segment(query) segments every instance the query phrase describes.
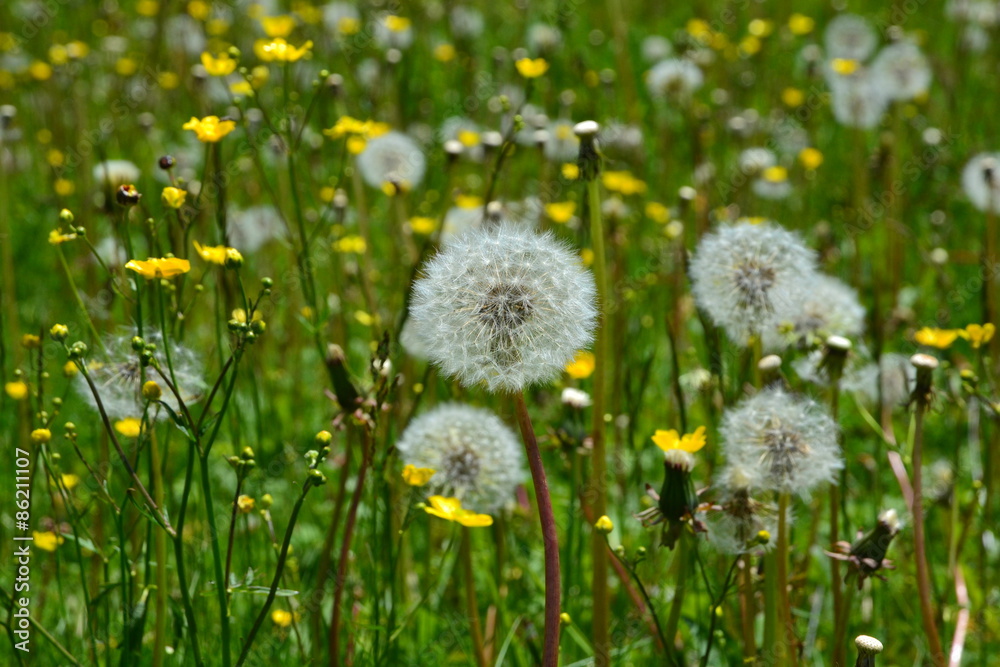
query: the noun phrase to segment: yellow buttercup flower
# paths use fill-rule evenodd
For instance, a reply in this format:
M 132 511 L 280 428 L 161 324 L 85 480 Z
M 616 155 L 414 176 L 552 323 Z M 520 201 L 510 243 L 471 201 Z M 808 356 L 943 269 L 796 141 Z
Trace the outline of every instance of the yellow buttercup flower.
M 182 189 L 174 187 L 165 187 L 162 192 L 161 199 L 164 205 L 173 209 L 178 209 L 182 207 L 185 201 L 187 192 Z
M 32 534 L 35 547 L 50 552 L 54 552 L 59 545 L 63 544 L 65 540 L 62 536 L 50 531 L 43 532 L 33 531 Z
M 798 157 L 803 166 L 808 170 L 814 170 L 823 163 L 823 156 L 822 152 L 815 148 L 807 147 L 801 150 Z
M 193 244 L 198 255 L 205 261 L 219 265 L 225 265 L 227 252 L 227 247 L 223 245 L 217 246 L 203 246 L 195 240 Z
M 30 435 L 31 441 L 36 444 L 43 444 L 48 443 L 51 439 L 51 431 L 46 428 L 40 428 L 32 431 Z
M 763 174 L 763 178 L 768 181 L 774 183 L 780 183 L 786 181 L 788 177 L 787 168 L 780 166 L 773 166 L 764 170 Z
M 804 35 L 810 33 L 814 29 L 815 23 L 814 19 L 799 13 L 794 13 L 789 19 L 788 24 L 790 31 L 796 35 Z
M 614 525 L 611 519 L 607 515 L 603 515 L 594 523 L 594 528 L 601 533 L 608 534 L 612 532 L 614 528 Z
M 246 514 L 252 512 L 255 506 L 255 499 L 249 496 L 241 494 L 237 500 L 237 506 L 240 512 Z
M 261 25 L 268 37 L 275 38 L 287 37 L 295 27 L 296 21 L 294 16 L 288 15 L 280 15 L 282 16 L 266 17 L 260 19 Z
M 248 97 L 253 96 L 255 93 L 253 86 L 247 81 L 238 81 L 230 84 L 229 88 L 233 95 Z
M 279 37 L 269 42 L 264 40 L 258 40 L 254 46 L 254 51 L 258 58 L 266 62 L 296 62 L 304 57 L 311 51 L 313 44 L 311 40 L 306 42 L 300 47 L 295 47 L 290 44 L 284 39 Z
M 74 240 L 77 236 L 75 232 L 72 232 L 67 234 L 62 232 L 61 228 L 50 231 L 48 238 L 48 242 L 54 245 L 58 245 L 68 241 Z
M 805 100 L 805 96 L 802 90 L 792 87 L 788 87 L 783 90 L 781 97 L 784 104 L 790 107 L 797 107 L 802 105 Z
M 169 258 L 150 258 L 144 261 L 140 260 L 130 260 L 124 267 L 133 271 L 148 279 L 163 278 L 171 278 L 186 273 L 190 270 L 190 263 L 187 259 Z
M 537 78 L 545 74 L 549 68 L 549 65 L 545 59 L 541 58 L 533 59 L 527 58 L 523 58 L 515 62 L 515 67 L 521 76 L 528 79 Z
M 467 209 L 474 209 L 483 205 L 483 201 L 482 198 L 475 195 L 460 194 L 455 197 L 455 204 L 458 208 Z
M 479 514 L 467 509 L 463 509 L 459 498 L 445 497 L 436 495 L 429 498 L 430 507 L 424 508 L 427 513 L 449 521 L 456 522 L 467 527 L 483 527 L 492 525 L 494 518 L 485 514 Z
M 561 168 L 561 173 L 564 179 L 569 180 L 577 180 L 579 177 L 579 166 L 575 163 L 564 163 Z
M 576 379 L 584 379 L 590 376 L 594 372 L 596 364 L 595 357 L 593 353 L 586 351 L 579 351 L 576 355 L 573 361 L 566 365 L 565 370 L 570 377 Z
M 5 384 L 5 391 L 12 400 L 19 401 L 24 400 L 28 395 L 28 385 L 22 381 L 13 381 Z
M 704 447 L 706 443 L 705 426 L 699 426 L 694 433 L 680 436 L 676 430 L 656 430 L 655 434 L 652 438 L 653 442 L 665 452 L 675 449 L 680 449 L 689 453 L 694 453 Z
M 217 56 L 213 56 L 207 52 L 201 53 L 201 62 L 208 74 L 212 76 L 227 76 L 236 70 L 238 62 L 227 53 L 221 53 Z
M 549 219 L 556 223 L 563 224 L 567 222 L 572 218 L 576 208 L 575 202 L 553 202 L 544 205 L 545 212 Z
M 228 119 L 221 119 L 216 116 L 208 116 L 201 119 L 193 117 L 186 123 L 182 127 L 182 129 L 195 131 L 198 140 L 204 143 L 214 143 L 219 141 L 235 129 L 236 125 L 235 121 Z
M 855 73 L 859 68 L 861 64 L 857 61 L 852 59 L 834 58 L 831 62 L 831 69 L 836 73 L 843 76 L 848 76 Z
M 982 325 L 976 324 L 969 324 L 961 333 L 962 337 L 968 340 L 974 349 L 979 349 L 983 343 L 987 343 L 993 338 L 996 328 L 992 323 L 987 323 Z
M 405 466 L 401 476 L 408 485 L 417 487 L 426 485 L 437 471 L 431 468 L 419 468 L 411 464 Z
M 350 235 L 337 240 L 333 244 L 333 249 L 338 252 L 345 253 L 363 254 L 366 249 L 366 243 L 363 237 L 355 235 Z
M 60 480 L 63 486 L 68 490 L 70 490 L 79 484 L 80 480 L 79 476 L 72 474 L 67 474 L 65 473 L 60 475 Z
M 916 332 L 913 339 L 919 344 L 940 349 L 945 349 L 951 346 L 963 330 L 951 329 L 941 329 L 925 327 Z
M 341 35 L 347 36 L 357 34 L 361 28 L 361 21 L 352 17 L 343 17 L 338 21 L 337 30 Z
M 115 430 L 120 434 L 126 437 L 133 438 L 138 437 L 141 431 L 141 421 L 138 419 L 130 417 L 115 422 L 114 425 Z
M 436 221 L 432 218 L 428 217 L 415 216 L 409 220 L 410 228 L 415 234 L 428 235 L 433 232 L 437 225 Z
M 384 25 L 392 32 L 403 32 L 409 29 L 411 25 L 410 19 L 396 15 L 387 15 L 384 19 Z
M 645 212 L 646 216 L 658 223 L 664 224 L 669 222 L 670 217 L 669 212 L 669 208 L 663 204 L 658 202 L 648 202 L 645 207 Z
M 272 622 L 276 625 L 283 628 L 289 627 L 292 623 L 293 617 L 292 613 L 285 610 L 275 609 L 277 610 L 272 611 L 271 616 Z
M 449 62 L 455 58 L 456 54 L 456 48 L 451 44 L 446 43 L 435 46 L 433 53 L 435 59 L 441 62 Z

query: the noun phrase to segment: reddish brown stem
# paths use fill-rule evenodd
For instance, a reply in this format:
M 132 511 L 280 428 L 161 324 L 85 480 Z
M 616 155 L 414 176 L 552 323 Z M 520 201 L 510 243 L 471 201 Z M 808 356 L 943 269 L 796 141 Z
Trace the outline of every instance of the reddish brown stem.
M 559 551 L 557 529 L 544 468 L 532 424 L 522 391 L 513 395 L 518 424 L 523 438 L 534 487 L 544 541 L 545 587 L 544 636 L 543 667 L 557 667 L 558 663 L 560 623 L 560 576 Z

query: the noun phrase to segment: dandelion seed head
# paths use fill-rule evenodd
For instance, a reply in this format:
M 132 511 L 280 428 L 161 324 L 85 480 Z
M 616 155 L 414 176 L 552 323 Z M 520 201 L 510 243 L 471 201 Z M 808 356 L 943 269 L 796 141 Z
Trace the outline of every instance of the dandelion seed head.
M 720 432 L 728 465 L 743 467 L 757 480 L 755 488 L 791 493 L 807 496 L 812 488 L 821 483 L 834 481 L 836 473 L 843 465 L 837 438 L 838 429 L 836 424 L 823 408 L 809 398 L 788 393 L 779 388 L 769 388 L 745 400 L 724 415 Z
M 775 326 L 764 331 L 763 340 L 765 350 L 781 349 L 790 344 L 809 346 L 816 345 L 830 336 L 840 336 L 855 340 L 863 333 L 866 312 L 855 290 L 837 278 L 817 272 L 801 292 L 801 301 L 784 303 L 775 315 Z
M 854 74 L 846 76 L 827 74 L 832 96 L 832 109 L 836 120 L 844 126 L 868 129 L 876 127 L 880 122 L 890 101 L 886 90 L 868 70 L 862 70 Z
M 804 244 L 800 237 L 770 222 L 759 223 L 740 222 L 734 225 L 727 225 L 704 237 L 699 244 L 690 266 L 693 293 L 697 303 L 717 325 L 723 327 L 734 342 L 746 346 L 750 335 L 757 335 L 774 325 L 776 312 L 783 312 L 787 305 L 801 302 L 801 291 L 815 273 L 815 253 Z
M 232 211 L 229 215 L 226 227 L 229 243 L 234 247 L 239 248 L 247 253 L 254 253 L 270 241 L 281 236 L 285 230 L 285 226 L 277 209 L 270 205 L 252 206 L 242 211 Z
M 130 161 L 121 159 L 104 160 L 93 167 L 93 179 L 106 187 L 115 188 L 124 184 L 134 183 L 140 179 L 141 173 L 138 167 Z
M 887 46 L 881 50 L 872 65 L 872 74 L 878 87 L 884 90 L 887 97 L 893 100 L 909 100 L 928 92 L 932 77 L 932 72 L 926 57 L 914 43 L 904 41 Z
M 513 431 L 498 417 L 488 410 L 458 403 L 450 403 L 439 406 L 414 419 L 406 429 L 396 446 L 404 463 L 436 470 L 429 484 L 434 492 L 460 498 L 464 507 L 489 514 L 513 501 L 515 488 L 524 480 L 523 453 L 519 442 Z
M 755 539 L 761 530 L 777 535 L 778 513 L 777 508 L 772 504 L 756 500 L 752 494 L 755 471 L 738 465 L 728 465 L 721 473 L 718 480 L 712 485 L 719 490 L 718 503 L 719 509 L 706 514 L 709 540 L 721 553 L 732 554 L 743 553 L 756 546 Z M 764 548 L 769 548 L 774 545 L 772 540 Z
M 964 168 L 962 175 L 962 185 L 966 194 L 975 207 L 981 211 L 991 211 L 995 213 L 1000 213 L 1000 153 L 983 153 L 973 157 Z
M 145 380 L 152 379 L 160 381 L 159 374 L 151 366 L 143 370 L 140 365 L 139 356 L 132 348 L 133 331 L 127 334 L 113 337 L 106 342 L 107 356 L 103 358 L 96 356 L 88 361 L 88 369 L 109 418 L 115 420 L 141 417 L 146 402 L 142 394 L 142 386 Z M 201 399 L 207 388 L 201 373 L 202 366 L 196 354 L 191 350 L 171 342 L 170 355 L 179 394 L 186 404 L 192 404 Z M 165 374 L 170 378 L 162 337 L 158 334 L 145 335 L 145 342 L 156 346 L 155 358 Z M 79 374 L 76 379 L 76 388 L 83 398 L 96 411 L 97 403 L 83 375 Z M 179 413 L 180 408 L 174 393 L 164 388 L 161 398 L 173 411 Z M 167 417 L 167 412 L 151 403 L 147 417 L 150 421 Z
M 882 354 L 878 363 L 869 363 L 855 368 L 849 365 L 841 382 L 842 390 L 856 393 L 871 405 L 879 400 L 879 391 L 881 384 L 882 399 L 886 405 L 899 406 L 908 400 L 916 379 L 916 369 L 911 365 L 908 356 L 894 353 Z
M 661 61 L 647 72 L 646 81 L 647 88 L 652 96 L 658 98 L 668 97 L 673 98 L 683 98 L 689 96 L 703 85 L 704 76 L 700 68 L 690 60 L 673 58 Z
M 425 266 L 424 275 L 415 285 L 410 313 L 432 359 L 446 375 L 458 378 L 464 385 L 486 384 L 491 391 L 518 391 L 531 384 L 549 381 L 560 373 L 576 352 L 590 344 L 596 316 L 594 277 L 579 262 L 577 255 L 549 234 L 539 234 L 505 221 L 483 229 L 473 229 L 456 238 Z
M 828 57 L 850 59 L 860 61 L 866 60 L 874 51 L 877 45 L 877 35 L 868 21 L 862 17 L 854 14 L 841 14 L 833 19 L 828 25 L 825 32 L 824 40 Z
M 409 188 L 420 184 L 424 176 L 426 168 L 426 158 L 420 147 L 412 138 L 398 131 L 391 131 L 368 141 L 364 151 L 357 158 L 357 166 L 365 182 L 373 188 L 381 189 L 385 182 Z

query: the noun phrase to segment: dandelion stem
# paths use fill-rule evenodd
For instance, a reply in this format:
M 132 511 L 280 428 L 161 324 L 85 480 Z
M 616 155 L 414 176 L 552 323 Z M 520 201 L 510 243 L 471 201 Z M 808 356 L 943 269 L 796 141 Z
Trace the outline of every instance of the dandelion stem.
M 353 534 L 356 521 L 358 507 L 363 493 L 367 471 L 372 462 L 372 442 L 371 433 L 366 429 L 362 427 L 362 460 L 348 512 L 337 567 L 337 573 L 334 585 L 334 594 L 329 633 L 329 653 L 330 667 L 337 667 L 339 663 L 340 645 L 339 636 L 341 613 L 341 598 L 346 584 L 347 568 Z
M 474 581 L 470 541 L 470 528 L 461 527 L 462 535 L 460 545 L 460 558 L 462 563 L 467 613 L 469 617 L 475 661 L 478 667 L 486 667 L 486 661 L 483 647 L 484 645 Z
M 790 500 L 788 492 L 782 492 L 779 497 L 779 515 L 777 553 L 777 577 L 779 610 L 782 616 L 781 621 L 785 629 L 783 640 L 785 650 L 782 653 L 787 661 L 782 664 L 796 665 L 796 655 L 794 629 L 788 592 L 788 564 L 789 552 L 788 529 L 788 515 Z
M 691 546 L 689 542 L 691 538 L 686 531 L 681 533 L 677 542 L 677 550 L 675 558 L 677 563 L 675 574 L 674 596 L 672 600 L 665 633 L 667 644 L 668 655 L 673 656 L 673 661 L 679 664 L 676 646 L 676 637 L 678 630 L 680 617 L 692 563 L 689 551 Z
M 742 555 L 743 564 L 740 575 L 741 597 L 741 627 L 743 643 L 743 652 L 744 662 L 752 663 L 756 652 L 756 648 L 754 632 L 754 619 L 756 615 L 756 608 L 753 585 L 752 561 L 749 552 Z
M 534 430 L 522 391 L 513 395 L 517 420 L 525 446 L 537 502 L 544 542 L 545 588 L 544 636 L 543 667 L 557 667 L 558 662 L 560 623 L 560 574 L 558 536 L 545 471 Z
M 714 636 L 714 630 L 720 607 L 725 598 L 731 582 L 733 575 L 743 555 L 739 555 L 733 562 L 728 571 L 717 600 L 710 606 L 710 623 L 707 638 L 707 646 L 701 662 L 701 667 L 707 667 L 712 648 Z
M 914 524 L 915 557 L 919 598 L 923 624 L 929 646 L 931 660 L 934 665 L 942 664 L 945 658 L 936 625 L 932 603 L 930 579 L 926 555 L 922 489 L 923 428 L 924 414 L 927 408 L 927 400 L 919 396 L 916 403 L 912 458 L 913 476 L 912 480 L 913 496 L 911 508 Z
M 600 314 L 594 342 L 595 365 L 593 378 L 592 435 L 593 447 L 590 489 L 593 494 L 593 512 L 598 517 L 606 515 L 606 445 L 604 416 L 607 391 L 608 335 L 608 293 L 606 259 L 598 180 L 594 177 L 586 182 L 592 246 L 594 254 L 593 268 Z M 598 531 L 592 529 L 591 547 L 593 564 L 592 584 L 593 606 L 593 640 L 596 662 L 599 667 L 607 664 L 610 648 L 609 635 L 609 605 L 607 585 L 608 556 L 605 536 Z

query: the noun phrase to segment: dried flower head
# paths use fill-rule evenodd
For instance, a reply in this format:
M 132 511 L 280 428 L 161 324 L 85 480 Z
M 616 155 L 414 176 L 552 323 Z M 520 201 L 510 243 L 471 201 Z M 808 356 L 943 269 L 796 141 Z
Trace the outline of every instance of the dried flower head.
M 834 482 L 838 470 L 843 467 L 840 447 L 837 441 L 838 427 L 825 409 L 807 397 L 791 394 L 778 387 L 771 387 L 745 400 L 725 413 L 720 431 L 725 455 L 729 465 L 744 470 L 751 481 L 750 486 L 764 490 L 771 490 L 807 496 L 810 490 L 822 482 Z
M 857 540 L 852 544 L 843 540 L 835 544 L 833 552 L 825 552 L 829 557 L 850 563 L 851 567 L 845 578 L 857 577 L 857 589 L 861 589 L 865 579 L 874 575 L 884 580 L 884 576 L 878 573 L 884 569 L 894 569 L 892 562 L 885 557 L 890 544 L 901 528 L 900 521 L 895 510 L 889 509 L 879 515 L 876 526 L 867 533 L 858 532 Z
M 815 255 L 797 235 L 769 222 L 759 223 L 741 222 L 734 225 L 727 225 L 704 237 L 699 244 L 690 266 L 693 293 L 699 307 L 705 311 L 717 325 L 722 326 L 734 342 L 745 346 L 751 336 L 759 335 L 774 325 L 776 312 L 787 312 L 788 305 L 802 302 L 801 291 L 811 280 L 815 272 Z
M 719 489 L 718 501 L 707 515 L 708 533 L 710 540 L 717 549 L 723 553 L 733 554 L 744 553 L 760 544 L 758 537 L 762 530 L 776 536 L 778 525 L 778 509 L 774 505 L 756 500 L 752 495 L 751 484 L 753 480 L 753 473 L 738 466 L 729 465 L 723 470 L 718 480 L 713 486 Z M 766 545 L 774 545 L 770 540 Z
M 433 492 L 460 498 L 464 506 L 476 511 L 490 513 L 513 501 L 515 488 L 524 478 L 522 447 L 513 431 L 498 417 L 488 410 L 451 402 L 440 406 L 412 420 L 395 446 L 405 464 L 436 471 L 428 483 Z
M 416 324 L 415 333 L 424 338 L 428 354 L 447 376 L 455 376 L 465 385 L 485 383 L 491 391 L 518 391 L 529 385 L 550 380 L 560 373 L 578 351 L 589 344 L 596 319 L 595 288 L 592 275 L 581 265 L 575 253 L 548 234 L 540 234 L 503 222 L 485 229 L 473 229 L 456 238 L 424 267 L 424 277 L 415 284 L 410 313 Z

